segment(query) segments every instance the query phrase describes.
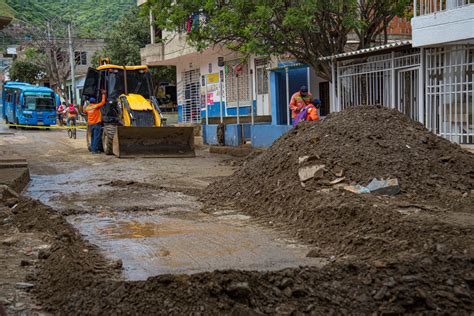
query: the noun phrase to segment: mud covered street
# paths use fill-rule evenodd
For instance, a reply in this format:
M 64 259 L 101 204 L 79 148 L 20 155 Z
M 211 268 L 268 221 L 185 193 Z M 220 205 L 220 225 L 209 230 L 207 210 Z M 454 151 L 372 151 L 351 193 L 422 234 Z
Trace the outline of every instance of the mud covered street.
M 25 130 L 1 130 L 5 133 L 0 136 L 0 147 L 4 154 L 26 158 L 29 164 L 31 181 L 23 196 L 42 202 L 71 225 L 83 239 L 96 247 L 98 254 L 121 268 L 121 273 L 112 273 L 108 278 L 124 280 L 145 280 L 149 277 L 171 273 L 188 274 L 222 269 L 275 270 L 303 265 L 321 266 L 327 263 L 326 258 L 307 258 L 308 246 L 291 238 L 287 235 L 263 226 L 237 210 L 225 208 L 211 214 L 201 211 L 202 204 L 196 197 L 212 180 L 230 175 L 234 170 L 225 162 L 229 157 L 213 155 L 205 151 L 197 151 L 197 157 L 192 159 L 118 159 L 112 156 L 91 155 L 85 147 L 84 133 L 80 130 L 78 140 L 70 140 L 63 131 Z M 19 278 L 8 285 L 3 296 L 11 311 L 33 308 L 40 308 L 20 296 L 27 296 L 23 289 L 16 290 L 22 295 L 11 297 L 12 285 L 22 281 L 28 271 L 34 274 L 33 267 L 41 247 L 50 249 L 51 243 L 40 242 L 49 234 L 41 230 L 37 233 L 30 232 L 27 239 L 22 232 L 17 232 L 14 237 L 10 237 L 11 231 L 5 232 L 6 244 L 30 251 L 26 256 L 21 253 L 12 255 L 10 271 Z M 21 267 L 21 259 L 29 259 L 27 267 Z M 17 244 L 9 239 L 24 241 Z M 60 265 L 55 273 L 62 273 Z
M 112 156 L 89 155 L 81 139 L 72 141 L 59 131 L 10 131 L 0 136 L 1 150 L 8 150 L 8 155 L 27 158 L 32 179 L 21 197 L 4 191 L 0 211 L 2 260 L 7 268 L 1 272 L 0 301 L 8 313 L 109 314 L 327 314 L 442 313 L 468 315 L 474 311 L 472 286 L 474 281 L 473 242 L 474 156 L 458 146 L 434 135 L 396 111 L 373 107 L 361 107 L 330 115 L 321 123 L 300 125 L 283 136 L 262 153 L 230 163 L 234 158 L 210 154 L 207 150 L 198 149 L 196 158 L 174 159 L 118 159 Z M 397 190 L 378 194 L 367 189 L 372 177 L 397 178 Z

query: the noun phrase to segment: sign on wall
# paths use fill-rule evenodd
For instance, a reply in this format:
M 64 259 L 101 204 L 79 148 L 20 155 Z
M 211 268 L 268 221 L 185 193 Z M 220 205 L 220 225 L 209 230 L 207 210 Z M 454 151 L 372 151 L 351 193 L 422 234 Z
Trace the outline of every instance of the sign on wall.
M 210 73 L 212 74 L 208 74 L 208 85 L 211 84 L 218 83 L 219 81 L 219 74 L 217 73 Z

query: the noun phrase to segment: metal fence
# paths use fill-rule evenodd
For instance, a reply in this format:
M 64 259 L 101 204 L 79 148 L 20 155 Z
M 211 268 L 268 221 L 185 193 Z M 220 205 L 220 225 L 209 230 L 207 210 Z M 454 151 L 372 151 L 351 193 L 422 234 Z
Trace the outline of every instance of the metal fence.
M 366 105 L 380 105 L 391 108 L 395 108 L 404 113 L 413 119 L 422 123 L 432 132 L 457 143 L 474 144 L 474 45 L 452 45 L 435 48 L 427 48 L 423 50 L 413 49 L 359 59 L 354 59 L 337 62 L 336 101 L 335 110 L 339 111 L 351 106 Z
M 201 110 L 200 79 L 200 70 L 192 70 L 183 72 L 182 73 L 181 81 L 178 84 L 178 89 L 177 93 L 182 103 L 182 123 L 201 123 Z
M 362 105 L 380 105 L 391 108 L 396 108 L 410 117 L 415 120 L 420 121 L 419 107 L 418 103 L 420 92 L 419 88 L 420 56 L 419 50 L 415 49 L 411 49 L 398 52 L 373 56 L 361 60 L 357 62 L 352 61 L 346 62 L 339 62 L 337 69 L 337 86 L 338 104 L 338 109 L 342 110 L 348 107 Z
M 390 88 L 391 76 L 391 59 L 390 55 L 382 55 L 371 58 L 369 61 L 359 64 L 342 66 L 338 67 L 338 74 L 339 82 L 338 87 L 340 99 L 340 110 L 353 106 L 364 105 L 384 105 L 389 106 L 392 92 Z
M 472 4 L 474 4 L 474 0 L 414 0 L 414 15 L 417 16 L 432 14 L 438 12 L 449 10 Z
M 474 143 L 474 71 L 474 45 L 459 45 L 439 48 L 432 48 L 426 49 L 426 88 L 425 119 L 427 128 L 431 131 L 456 143 Z

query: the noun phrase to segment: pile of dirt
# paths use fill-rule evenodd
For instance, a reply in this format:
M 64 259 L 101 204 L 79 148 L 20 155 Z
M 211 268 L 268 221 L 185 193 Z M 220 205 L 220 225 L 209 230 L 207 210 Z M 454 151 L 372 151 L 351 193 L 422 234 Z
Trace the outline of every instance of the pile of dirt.
M 299 237 L 319 247 L 322 254 L 332 254 L 340 257 L 350 255 L 363 259 L 374 260 L 396 255 L 403 256 L 422 253 L 434 253 L 437 249 L 446 248 L 453 254 L 473 253 L 472 242 L 474 191 L 474 156 L 456 145 L 427 131 L 422 125 L 413 121 L 398 111 L 376 107 L 356 107 L 331 115 L 321 122 L 301 124 L 284 135 L 262 154 L 248 161 L 229 178 L 211 184 L 203 194 L 202 201 L 207 204 L 207 208 L 237 207 L 250 214 L 283 229 L 289 228 Z M 394 196 L 382 196 L 371 194 L 355 194 L 344 189 L 352 184 L 366 186 L 373 178 L 398 179 L 401 192 Z M 324 166 L 315 176 L 302 183 L 299 173 L 301 168 L 317 165 Z
M 107 261 L 99 252 L 97 247 L 83 240 L 80 234 L 63 217 L 47 206 L 35 200 L 22 198 L 11 211 L 13 222 L 21 232 L 39 232 L 44 235 L 45 240 L 51 247 L 40 251 L 38 255 L 39 267 L 35 274 L 29 275 L 27 281 L 36 283 L 33 292 L 46 307 L 56 306 L 63 303 L 64 298 L 73 296 L 77 290 L 88 286 L 98 280 L 106 278 L 117 278 L 120 274 L 121 263 Z
M 34 200 L 21 200 L 12 211 L 12 219 L 20 230 L 40 231 L 49 236 L 50 250 L 41 254 L 37 274 L 28 279 L 35 284 L 33 291 L 47 310 L 55 313 L 71 315 L 107 314 L 230 314 L 234 315 L 315 313 L 320 314 L 340 314 L 382 312 L 402 313 L 430 310 L 440 312 L 474 311 L 470 289 L 474 284 L 473 270 L 466 271 L 464 258 L 452 256 L 448 259 L 438 256 L 429 257 L 404 264 L 395 264 L 393 260 L 381 261 L 375 266 L 359 263 L 334 263 L 322 269 L 314 268 L 288 269 L 272 272 L 237 271 L 233 270 L 187 275 L 166 275 L 149 278 L 145 281 L 122 281 L 117 276 L 117 263 L 108 261 L 92 246 L 80 238 L 78 234 L 62 217 L 49 208 Z

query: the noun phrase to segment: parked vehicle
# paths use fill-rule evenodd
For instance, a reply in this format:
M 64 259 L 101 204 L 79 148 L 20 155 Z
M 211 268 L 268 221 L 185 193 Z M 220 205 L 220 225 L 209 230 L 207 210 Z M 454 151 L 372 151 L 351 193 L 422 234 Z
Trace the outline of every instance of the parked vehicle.
M 47 126 L 56 125 L 56 107 L 59 102 L 59 96 L 50 88 L 31 85 L 27 83 L 17 82 L 6 82 L 2 91 L 2 116 L 6 123 L 10 124 L 40 126 Z
M 98 69 L 89 68 L 82 93 L 82 99 L 87 100 L 92 97 L 97 100 L 101 99 L 100 91 L 107 91 L 106 104 L 100 108 L 103 126 L 102 131 L 102 143 L 104 152 L 109 155 L 113 154 L 119 157 L 195 157 L 193 127 L 186 127 L 166 126 L 158 99 L 154 96 L 152 83 L 147 66 L 125 66 L 109 64 L 107 59 L 100 59 Z M 90 128 L 88 129 L 86 138 L 90 149 L 91 137 Z

